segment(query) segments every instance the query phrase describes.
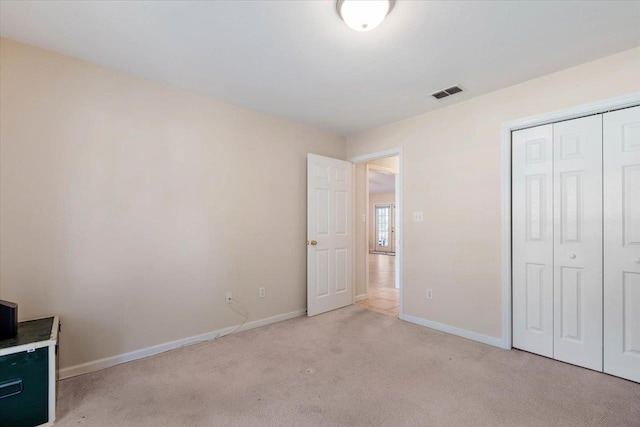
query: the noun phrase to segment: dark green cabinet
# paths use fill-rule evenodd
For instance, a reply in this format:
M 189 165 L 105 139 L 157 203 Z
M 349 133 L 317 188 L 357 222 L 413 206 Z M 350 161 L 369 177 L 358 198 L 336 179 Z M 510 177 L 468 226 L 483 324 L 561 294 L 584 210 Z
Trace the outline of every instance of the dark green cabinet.
M 48 318 L 19 322 L 17 334 L 14 338 L 0 340 L 0 427 L 32 427 L 44 425 L 51 425 L 55 420 L 55 407 L 57 343 L 59 324 L 57 316 Z
M 4 356 L 0 356 L 0 427 L 30 427 L 45 424 L 48 420 L 48 347 L 43 347 L 30 352 L 25 351 Z

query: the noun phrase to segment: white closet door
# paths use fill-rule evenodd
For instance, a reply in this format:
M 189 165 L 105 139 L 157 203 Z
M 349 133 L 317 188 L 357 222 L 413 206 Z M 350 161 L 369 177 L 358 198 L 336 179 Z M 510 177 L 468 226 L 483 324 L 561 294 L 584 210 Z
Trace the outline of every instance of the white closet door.
M 514 132 L 512 133 L 512 240 L 513 254 L 513 346 L 517 348 L 553 358 L 553 157 L 552 124 Z
M 602 262 L 602 115 L 596 115 L 553 124 L 554 146 L 554 340 L 554 358 L 563 361 L 596 370 L 602 371 L 603 277 Z
M 640 382 L 640 107 L 635 107 L 604 114 L 604 213 L 605 217 L 604 230 L 605 235 L 604 258 L 604 372 Z

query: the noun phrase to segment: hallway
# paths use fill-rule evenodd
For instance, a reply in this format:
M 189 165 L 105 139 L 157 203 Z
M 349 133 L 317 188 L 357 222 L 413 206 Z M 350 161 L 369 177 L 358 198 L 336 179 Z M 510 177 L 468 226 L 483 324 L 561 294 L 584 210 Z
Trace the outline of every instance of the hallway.
M 356 302 L 357 305 L 364 307 L 373 311 L 392 316 L 397 317 L 399 313 L 399 290 L 395 288 L 395 256 L 376 254 L 369 254 L 369 282 L 367 295 L 366 299 Z

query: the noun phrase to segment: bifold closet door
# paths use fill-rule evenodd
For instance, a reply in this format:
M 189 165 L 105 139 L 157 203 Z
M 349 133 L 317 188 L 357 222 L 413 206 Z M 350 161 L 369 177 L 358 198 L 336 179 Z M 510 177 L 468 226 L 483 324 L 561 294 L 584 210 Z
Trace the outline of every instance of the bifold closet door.
M 604 372 L 640 382 L 640 107 L 635 107 L 603 114 L 604 156 L 604 238 Z
M 602 115 L 585 117 L 553 124 L 554 154 L 553 164 L 554 186 L 554 299 L 554 329 L 553 358 L 602 372 L 603 366 L 603 330 L 603 273 L 602 156 Z
M 513 347 L 553 358 L 553 149 L 552 124 L 513 132 L 512 137 L 512 237 Z

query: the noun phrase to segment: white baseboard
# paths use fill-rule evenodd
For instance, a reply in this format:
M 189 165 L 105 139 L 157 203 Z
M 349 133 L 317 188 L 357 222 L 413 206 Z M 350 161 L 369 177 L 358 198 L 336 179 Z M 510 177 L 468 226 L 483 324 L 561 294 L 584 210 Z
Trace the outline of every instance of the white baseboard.
M 366 294 L 360 294 L 362 295 L 357 295 L 355 298 L 355 300 L 356 302 L 361 301 L 368 298 L 368 295 Z
M 480 342 L 486 344 L 498 347 L 503 348 L 503 342 L 502 338 L 493 337 L 477 333 L 440 323 L 412 316 L 404 314 L 400 315 L 400 319 L 405 321 L 423 326 L 440 331 L 459 336 L 468 339 Z
M 235 326 L 226 328 L 169 342 L 126 353 L 97 360 L 65 368 L 59 370 L 59 379 L 63 379 L 103 369 L 123 363 L 150 356 L 189 345 L 204 341 L 212 340 L 220 336 L 228 333 L 234 330 Z M 290 319 L 302 316 L 306 314 L 306 310 L 300 310 L 287 313 L 249 322 L 243 325 L 237 332 L 248 330 Z

